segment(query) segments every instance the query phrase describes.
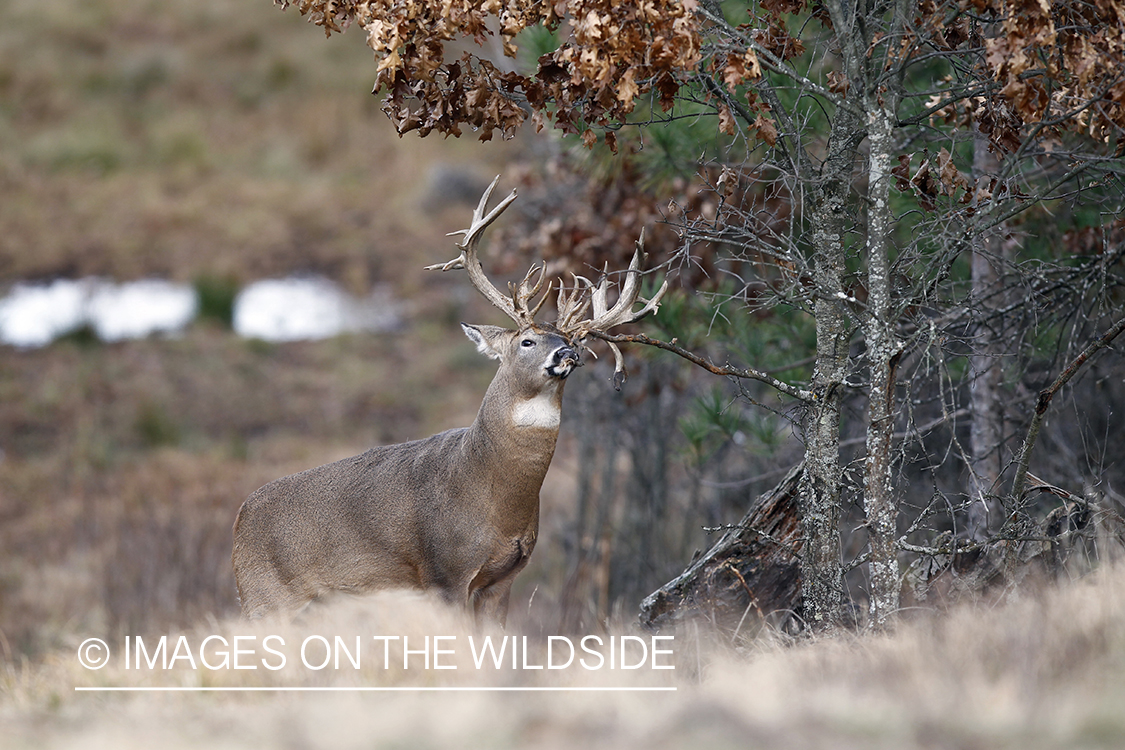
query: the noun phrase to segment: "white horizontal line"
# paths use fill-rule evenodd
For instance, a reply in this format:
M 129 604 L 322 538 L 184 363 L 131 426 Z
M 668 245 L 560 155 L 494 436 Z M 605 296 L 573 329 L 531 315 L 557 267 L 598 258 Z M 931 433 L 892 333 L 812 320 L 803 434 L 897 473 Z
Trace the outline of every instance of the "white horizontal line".
M 75 692 L 672 692 L 677 691 L 677 687 L 518 687 L 511 686 L 486 687 L 414 687 L 410 686 L 396 687 L 335 687 L 331 686 L 311 687 L 257 687 L 245 686 L 223 687 L 128 687 L 106 686 L 104 687 L 74 687 Z

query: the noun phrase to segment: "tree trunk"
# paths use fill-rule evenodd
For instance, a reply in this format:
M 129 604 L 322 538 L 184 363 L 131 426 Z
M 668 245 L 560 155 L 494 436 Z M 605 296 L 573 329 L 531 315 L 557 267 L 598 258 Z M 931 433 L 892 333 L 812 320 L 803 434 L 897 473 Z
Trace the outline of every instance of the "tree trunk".
M 855 141 L 863 132 L 855 114 L 841 106 L 834 114 L 829 152 L 818 183 L 813 186 L 810 213 L 813 275 L 817 293 L 814 304 L 817 344 L 812 390 L 817 396 L 806 423 L 806 460 L 801 485 L 802 528 L 805 541 L 801 564 L 803 613 L 809 627 L 815 631 L 831 630 L 841 624 L 843 589 L 839 526 L 841 497 L 841 474 L 839 452 L 841 389 L 847 373 L 851 332 L 842 281 L 846 269 L 844 237 L 845 207 L 852 174 Z
M 894 112 L 876 105 L 869 111 L 868 134 L 870 149 L 867 220 L 868 314 L 864 326 L 870 381 L 864 487 L 864 502 L 869 542 L 870 627 L 882 629 L 899 607 L 899 575 L 896 537 L 898 508 L 893 479 L 893 454 L 895 368 L 902 351 L 894 332 L 888 239 L 893 222 L 893 213 L 889 202 L 891 177 L 890 169 L 893 144 Z
M 786 619 L 798 609 L 802 589 L 798 559 L 801 555 L 803 540 L 797 505 L 798 488 L 805 473 L 803 465 L 799 464 L 791 470 L 774 489 L 759 498 L 736 525 L 727 530 L 706 553 L 696 558 L 683 573 L 648 596 L 641 605 L 640 624 L 648 629 L 657 629 L 692 616 L 703 616 L 723 631 L 745 632 L 748 619 L 770 618 L 776 612 Z
M 970 446 L 970 504 L 966 518 L 968 536 L 977 542 L 988 537 L 990 520 L 999 516 L 995 498 L 1001 471 L 1000 445 L 1003 438 L 1003 413 L 1000 402 L 1001 368 L 998 362 L 1001 344 L 992 323 L 981 321 L 974 327 L 974 351 L 970 358 L 970 383 L 969 406 L 971 417 Z M 973 237 L 971 269 L 972 300 L 979 318 L 987 318 L 996 305 L 991 298 L 996 291 L 998 278 L 996 264 L 1002 253 L 1002 238 L 999 231 L 994 230 L 986 235 Z M 974 135 L 974 176 L 978 181 L 999 172 L 997 158 L 988 148 L 988 138 L 977 130 Z

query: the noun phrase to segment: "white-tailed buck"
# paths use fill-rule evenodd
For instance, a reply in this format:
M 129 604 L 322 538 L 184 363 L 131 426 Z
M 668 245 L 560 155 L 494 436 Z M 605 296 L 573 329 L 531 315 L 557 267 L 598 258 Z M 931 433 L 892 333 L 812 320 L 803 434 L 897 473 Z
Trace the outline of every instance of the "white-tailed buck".
M 234 526 L 233 566 L 244 617 L 294 612 L 331 591 L 361 592 L 392 588 L 436 589 L 445 600 L 470 606 L 477 617 L 504 623 L 512 581 L 527 562 L 537 540 L 540 489 L 556 448 L 564 380 L 580 362 L 580 352 L 590 332 L 602 332 L 656 310 L 667 283 L 637 311 L 642 249 L 640 241 L 615 305 L 608 306 L 609 279 L 605 272 L 597 285 L 577 275 L 570 291 L 558 288 L 556 324 L 538 324 L 533 319 L 552 289 L 542 290 L 545 271 L 535 267 L 505 296 L 486 278 L 476 253 L 481 234 L 516 197 L 515 190 L 486 216 L 485 210 L 496 180 L 483 194 L 456 259 L 430 269 L 465 268 L 474 287 L 515 322 L 516 330 L 462 324 L 465 332 L 481 352 L 501 363 L 472 425 L 403 444 L 371 448 L 365 453 L 276 480 L 253 493 L 242 505 Z M 620 352 L 611 343 L 619 373 L 623 371 Z

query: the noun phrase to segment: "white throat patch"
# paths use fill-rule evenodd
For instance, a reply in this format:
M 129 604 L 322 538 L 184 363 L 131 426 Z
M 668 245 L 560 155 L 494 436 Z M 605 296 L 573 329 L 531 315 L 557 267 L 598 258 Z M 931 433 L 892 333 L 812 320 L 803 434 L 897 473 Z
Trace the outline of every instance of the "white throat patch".
M 512 412 L 512 419 L 515 426 L 525 427 L 556 428 L 560 425 L 561 411 L 552 393 L 543 393 L 533 398 L 519 401 L 514 405 Z

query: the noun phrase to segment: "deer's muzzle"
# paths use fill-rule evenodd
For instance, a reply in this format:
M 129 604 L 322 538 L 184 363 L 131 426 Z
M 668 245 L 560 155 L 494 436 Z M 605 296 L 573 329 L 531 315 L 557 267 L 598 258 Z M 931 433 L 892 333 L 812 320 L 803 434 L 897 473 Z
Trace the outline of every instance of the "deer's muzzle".
M 572 372 L 574 368 L 581 365 L 578 351 L 570 346 L 563 346 L 554 352 L 552 359 L 552 363 L 547 369 L 549 374 L 554 377 L 565 378 Z

